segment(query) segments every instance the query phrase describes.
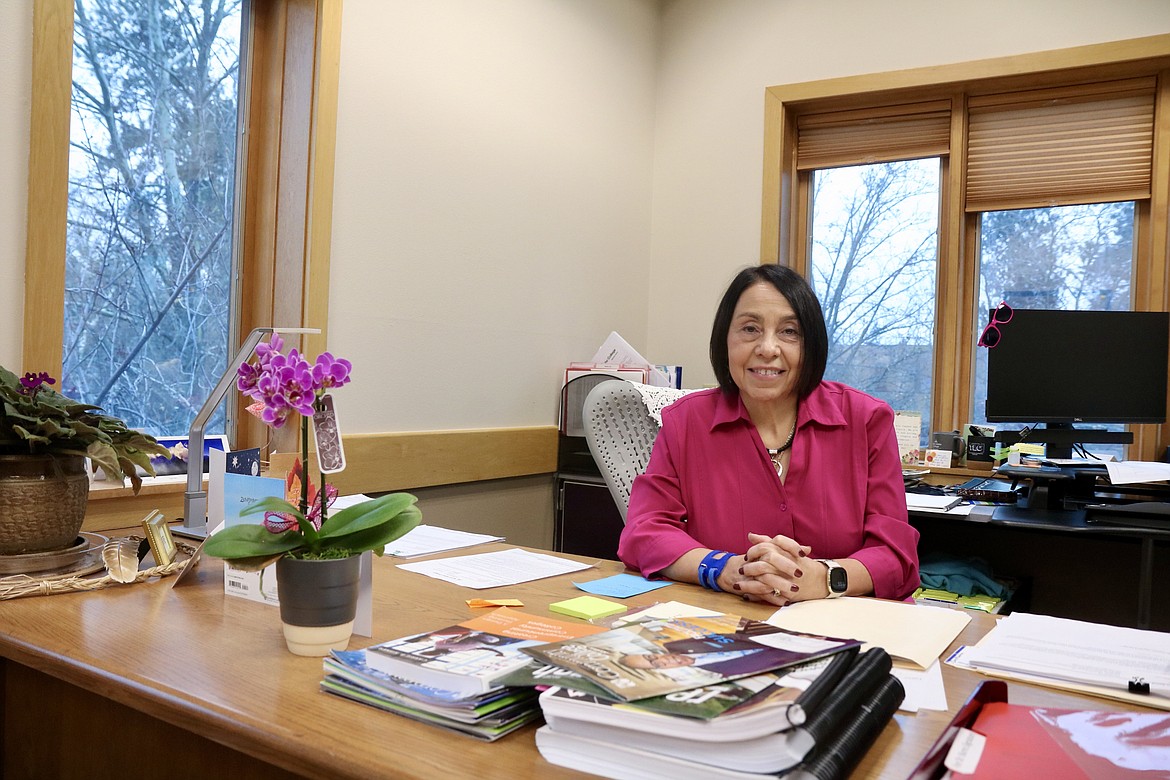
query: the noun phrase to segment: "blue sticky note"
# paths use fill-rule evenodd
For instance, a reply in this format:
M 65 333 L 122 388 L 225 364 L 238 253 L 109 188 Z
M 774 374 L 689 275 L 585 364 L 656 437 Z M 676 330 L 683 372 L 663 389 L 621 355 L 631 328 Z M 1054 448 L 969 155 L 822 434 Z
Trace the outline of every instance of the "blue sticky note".
M 577 588 L 591 594 L 621 598 L 625 598 L 658 589 L 673 584 L 671 581 L 662 580 L 650 581 L 638 576 L 625 573 L 583 583 L 577 582 L 573 583 Z

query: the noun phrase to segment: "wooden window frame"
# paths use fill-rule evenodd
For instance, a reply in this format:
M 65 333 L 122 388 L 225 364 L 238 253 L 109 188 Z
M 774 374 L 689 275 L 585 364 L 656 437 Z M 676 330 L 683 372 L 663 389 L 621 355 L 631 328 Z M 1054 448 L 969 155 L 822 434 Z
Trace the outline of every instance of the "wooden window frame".
M 1170 34 L 1143 38 L 943 66 L 771 87 L 765 90 L 764 163 L 760 263 L 783 263 L 807 275 L 810 243 L 811 175 L 797 167 L 797 127 L 800 116 L 947 100 L 952 104 L 950 154 L 942 157 L 933 397 L 930 415 L 935 430 L 960 429 L 971 417 L 975 342 L 979 213 L 963 212 L 967 100 L 976 95 L 1142 77 L 1157 78 L 1153 157 L 1153 179 L 1149 199 L 1135 201 L 1135 249 L 1132 306 L 1135 310 L 1170 311 L 1170 243 L 1167 236 L 1170 211 Z M 1169 443 L 1168 425 L 1136 425 L 1129 458 L 1158 461 Z
M 318 327 L 322 333 L 305 337 L 301 349 L 312 355 L 325 350 L 326 335 L 341 18 L 341 0 L 250 0 L 251 36 L 248 43 L 252 85 L 248 96 L 247 154 L 242 181 L 240 312 L 239 341 L 255 326 Z M 21 368 L 61 375 L 62 357 L 74 10 L 72 0 L 35 0 L 33 12 L 33 52 L 25 290 L 25 312 L 37 312 L 37 327 L 24 326 Z M 243 410 L 237 400 L 238 446 L 285 445 Z

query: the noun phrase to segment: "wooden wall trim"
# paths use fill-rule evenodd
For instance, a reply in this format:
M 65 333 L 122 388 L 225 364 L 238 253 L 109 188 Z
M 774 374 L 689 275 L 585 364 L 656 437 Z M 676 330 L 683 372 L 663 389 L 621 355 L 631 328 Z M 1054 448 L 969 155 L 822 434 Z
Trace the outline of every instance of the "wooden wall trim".
M 352 434 L 344 437 L 347 468 L 329 479 L 343 494 L 384 492 L 548 474 L 557 469 L 558 429 L 555 425 L 513 428 Z M 114 529 L 136 528 L 148 512 L 158 508 L 170 522 L 182 517 L 184 483 L 167 478 L 167 482 L 146 481 L 139 495 L 134 496 L 129 487 L 115 487 L 99 483 L 91 489 L 84 530 L 98 532 Z M 272 457 L 274 468 L 287 468 L 295 455 L 288 453 Z
M 352 434 L 344 437 L 347 467 L 334 481 L 343 493 L 390 491 L 552 473 L 557 467 L 558 428 L 553 426 L 518 428 L 392 433 Z
M 69 141 L 71 110 L 73 33 L 74 12 L 72 0 L 36 0 L 33 6 L 33 32 L 32 67 L 34 87 L 31 94 L 26 236 L 23 347 L 23 371 L 46 371 L 56 377 L 61 377 L 62 355 L 68 185 Z
M 936 88 L 946 84 L 1003 78 L 1022 73 L 1028 74 L 1023 80 L 1035 80 L 1038 73 L 1142 61 L 1157 58 L 1165 58 L 1170 47 L 1170 33 L 1146 37 L 978 60 L 879 73 L 866 74 L 768 87 L 767 92 L 784 104 L 835 97 L 844 94 L 876 93 L 885 90 L 904 90 L 919 87 Z

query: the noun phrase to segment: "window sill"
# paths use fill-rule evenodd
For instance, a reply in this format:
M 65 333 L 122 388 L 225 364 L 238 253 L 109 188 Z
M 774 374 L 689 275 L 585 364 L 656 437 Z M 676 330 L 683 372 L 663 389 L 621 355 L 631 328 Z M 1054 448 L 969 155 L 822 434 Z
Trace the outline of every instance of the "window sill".
M 154 510 L 161 511 L 169 523 L 180 520 L 183 513 L 183 499 L 186 488 L 186 475 L 168 475 L 144 478 L 140 492 L 136 496 L 128 483 L 124 485 L 106 481 L 95 481 L 91 483 L 87 510 L 83 530 L 99 533 L 110 530 L 139 528 L 141 520 Z M 206 476 L 203 483 L 206 489 Z

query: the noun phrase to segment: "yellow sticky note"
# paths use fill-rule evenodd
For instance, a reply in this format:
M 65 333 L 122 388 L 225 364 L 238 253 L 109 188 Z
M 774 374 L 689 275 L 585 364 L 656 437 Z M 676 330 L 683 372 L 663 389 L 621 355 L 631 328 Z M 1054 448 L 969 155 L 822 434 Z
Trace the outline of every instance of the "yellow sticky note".
M 626 611 L 626 607 L 622 605 L 592 596 L 586 595 L 550 604 L 549 609 L 555 612 L 587 620 L 592 620 Z
M 469 608 L 486 608 L 509 607 L 520 607 L 524 606 L 522 601 L 517 599 L 477 599 L 468 599 L 466 602 Z
M 1026 455 L 1043 456 L 1045 453 L 1045 448 L 1043 444 L 1023 443 L 1018 443 L 1011 446 L 1010 450 Z

